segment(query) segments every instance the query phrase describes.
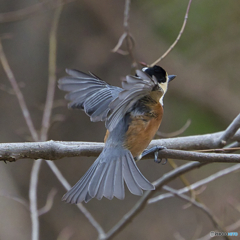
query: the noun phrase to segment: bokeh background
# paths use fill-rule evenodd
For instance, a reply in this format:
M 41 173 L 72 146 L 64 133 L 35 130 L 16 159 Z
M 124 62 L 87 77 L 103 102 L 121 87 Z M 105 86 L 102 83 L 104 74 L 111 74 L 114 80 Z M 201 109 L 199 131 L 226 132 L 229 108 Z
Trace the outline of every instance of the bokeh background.
M 193 122 L 183 135 L 203 134 L 224 130 L 239 112 L 240 94 L 240 18 L 239 1 L 211 0 L 196 0 L 192 3 L 186 28 L 180 40 L 174 49 L 160 64 L 170 73 L 177 75 L 177 79 L 172 83 L 165 98 L 165 115 L 159 131 L 166 133 L 175 131 L 182 127 L 189 118 Z M 94 73 L 109 83 L 120 86 L 120 79 L 131 72 L 131 61 L 129 57 L 111 52 L 123 32 L 123 23 L 124 1 L 96 0 L 76 0 L 64 5 L 59 24 L 57 37 L 58 41 L 57 54 L 57 78 L 65 76 L 65 68 L 73 68 Z M 48 79 L 49 33 L 54 11 L 46 6 L 46 9 L 19 21 L 0 23 L 0 37 L 9 36 L 11 38 L 2 40 L 6 56 L 24 95 L 36 128 L 40 129 Z M 138 60 L 151 63 L 164 53 L 176 38 L 182 25 L 188 0 L 152 0 L 148 1 L 138 0 L 131 3 L 130 28 L 136 42 L 135 55 Z M 215 229 L 204 213 L 194 207 L 184 208 L 186 203 L 176 197 L 146 207 L 115 239 L 136 239 L 140 240 L 167 239 L 175 239 L 178 233 L 185 239 L 195 239 Z M 13 200 L 13 196 L 28 201 L 29 181 L 33 160 L 21 160 L 15 163 L 0 163 L 0 240 L 25 240 L 31 238 L 31 222 L 29 212 L 22 204 Z M 50 190 L 54 188 L 58 191 L 51 211 L 40 217 L 40 239 L 48 240 L 57 239 L 63 229 L 74 232 L 71 239 L 97 239 L 97 233 L 80 211 L 74 206 L 61 202 L 61 196 L 66 192 L 45 163 L 41 167 L 38 188 L 38 206 L 42 207 Z M 57 89 L 55 98 L 54 119 L 59 119 L 52 124 L 48 139 L 70 141 L 95 141 L 102 142 L 105 132 L 104 123 L 92 123 L 83 112 L 67 110 L 64 93 Z M 239 173 L 234 173 L 209 184 L 206 189 L 199 197 L 226 226 L 240 219 L 240 214 L 229 202 L 240 203 Z M 15 142 L 30 141 L 30 137 L 16 98 L 12 93 L 8 79 L 0 65 L 0 115 L 0 142 Z M 126 192 L 125 200 L 92 200 L 86 206 L 105 230 L 109 230 L 134 204 L 139 198 Z M 81 177 L 92 163 L 94 158 L 82 158 L 61 159 L 55 162 L 69 182 L 73 184 Z M 170 165 L 156 165 L 153 160 L 139 162 L 138 166 L 147 178 L 153 181 L 172 169 Z M 185 177 L 192 183 L 230 165 L 231 164 L 213 164 L 188 173 Z M 35 0 L 0 0 L 0 14 L 25 8 L 39 2 Z M 169 184 L 175 188 L 183 187 L 183 183 L 178 179 Z M 180 165 L 184 161 L 175 161 Z

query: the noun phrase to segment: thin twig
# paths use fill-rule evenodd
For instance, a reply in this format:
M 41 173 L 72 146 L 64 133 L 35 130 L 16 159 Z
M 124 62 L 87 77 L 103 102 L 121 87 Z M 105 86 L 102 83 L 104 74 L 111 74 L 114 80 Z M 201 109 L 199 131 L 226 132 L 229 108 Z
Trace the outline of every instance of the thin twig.
M 107 239 L 111 239 L 128 225 L 145 207 L 149 198 L 151 198 L 155 191 L 145 191 L 143 195 L 130 211 L 122 217 L 122 219 L 107 233 L 105 238 L 102 239 Z M 159 190 L 165 185 L 169 182 L 183 174 L 192 170 L 200 167 L 206 164 L 202 163 L 194 162 L 192 163 L 184 164 L 178 168 L 171 171 L 165 174 L 159 179 L 152 184 L 155 186 L 156 190 Z
M 206 184 L 226 175 L 234 172 L 240 169 L 240 164 L 236 164 L 236 165 L 230 167 L 223 170 L 217 172 L 209 176 L 208 177 L 194 183 L 189 186 L 183 188 L 178 190 L 178 193 L 181 194 L 185 193 L 190 191 L 190 189 L 193 190 L 198 188 Z M 150 199 L 148 201 L 149 204 L 154 203 L 161 200 L 171 197 L 173 197 L 173 194 L 169 193 L 165 193 Z
M 240 150 L 240 147 L 228 147 L 226 148 L 220 148 L 214 149 L 210 149 L 196 150 L 198 152 L 206 152 L 221 153 L 232 152 Z
M 49 48 L 49 77 L 47 93 L 46 101 L 43 115 L 42 124 L 41 135 L 41 139 L 42 141 L 46 141 L 49 128 L 54 98 L 55 89 L 56 85 L 56 67 L 57 47 L 57 36 L 56 38 L 58 24 L 61 12 L 62 12 L 63 5 L 59 5 L 59 6 L 55 11 L 53 19 L 52 26 L 50 31 Z M 61 0 L 59 0 L 59 3 L 61 3 Z
M 100 225 L 94 218 L 91 214 L 83 205 L 83 204 L 80 203 L 76 205 L 81 211 L 97 231 L 99 235 L 100 238 L 102 238 L 105 236 L 105 232 L 104 231 Z M 71 185 L 70 185 L 62 174 L 53 162 L 49 161 L 47 161 L 47 163 L 59 181 L 67 191 L 71 189 Z
M 132 68 L 135 69 L 137 68 L 137 62 L 135 58 L 133 53 L 133 49 L 135 44 L 135 42 L 131 33 L 130 34 L 129 26 L 129 22 L 130 6 L 131 0 L 125 0 L 124 17 L 123 25 L 124 27 L 124 32 L 119 39 L 118 43 L 117 44 L 112 50 L 112 52 L 117 52 L 123 55 L 129 54 L 132 60 Z M 125 51 L 120 49 L 123 44 L 124 40 L 126 40 L 126 43 L 128 52 Z
M 32 236 L 31 240 L 38 240 L 39 238 L 39 221 L 38 217 L 37 198 L 37 189 L 38 179 L 38 175 L 41 165 L 42 160 L 37 160 L 39 161 L 34 162 L 31 172 L 30 183 L 29 192 L 30 208 L 32 224 Z
M 16 95 L 26 122 L 32 137 L 35 141 L 38 141 L 38 135 L 36 131 L 32 122 L 30 114 L 27 107 L 22 93 L 19 87 L 11 70 L 6 57 L 3 50 L 2 45 L 0 40 L 0 56 L 1 62 L 10 82 Z M 31 170 L 30 186 L 29 190 L 30 208 L 32 224 L 32 240 L 38 240 L 39 238 L 39 224 L 37 208 L 37 195 L 36 191 L 37 191 L 38 173 L 40 168 L 41 162 L 41 160 L 40 160 L 33 163 L 32 172 Z
M 218 219 L 213 214 L 210 209 L 207 208 L 204 204 L 200 203 L 189 197 L 187 195 L 181 194 L 176 190 L 170 187 L 166 186 L 164 186 L 164 189 L 168 191 L 178 197 L 186 201 L 191 203 L 195 206 L 200 209 L 204 212 L 205 212 L 212 222 L 213 224 L 219 231 L 224 232 L 226 231 L 223 227 Z M 226 237 L 224 238 L 228 239 L 230 238 Z
M 60 5 L 55 11 L 53 18 L 52 28 L 50 32 L 49 61 L 49 78 L 48 85 L 46 102 L 44 110 L 42 124 L 42 128 L 40 136 L 40 140 L 43 141 L 47 140 L 47 134 L 49 129 L 52 107 L 54 96 L 55 85 L 56 79 L 55 75 L 56 61 L 56 33 L 59 19 L 62 9 L 62 5 Z M 42 161 L 43 160 L 39 160 L 34 163 L 31 174 L 30 183 L 30 205 L 32 221 L 33 226 L 32 227 L 32 240 L 39 240 L 39 214 L 37 206 L 37 185 L 40 168 Z M 58 1 L 61 3 L 61 0 Z
M 174 132 L 170 133 L 164 133 L 159 131 L 156 133 L 159 137 L 163 138 L 167 138 L 174 137 L 178 136 L 186 131 L 191 124 L 191 120 L 189 118 L 186 123 L 185 123 L 183 127 L 182 127 L 178 130 Z
M 215 227 L 220 231 L 223 232 L 227 232 L 221 224 L 219 220 L 213 214 L 210 209 L 208 209 L 205 205 L 194 200 L 183 194 L 179 194 L 175 189 L 165 186 L 165 190 L 166 190 L 170 192 L 176 196 L 187 201 L 191 203 L 195 206 L 202 210 L 204 212 L 205 212 L 212 222 Z M 225 239 L 229 240 L 231 239 L 227 236 L 224 236 Z
M 29 211 L 30 209 L 29 210 L 29 205 L 27 201 L 25 199 L 15 196 L 9 195 L 8 193 L 0 192 L 0 197 L 3 197 L 8 198 L 19 203 L 23 206 L 25 206 L 23 207 Z
M 47 197 L 46 203 L 45 206 L 38 210 L 38 216 L 40 216 L 50 211 L 53 205 L 54 198 L 57 192 L 57 190 L 56 189 L 52 189 L 49 193 Z
M 2 48 L 1 41 L 0 44 L 0 59 L 6 73 L 10 81 L 13 86 L 14 91 L 17 97 L 26 122 L 30 131 L 32 136 L 35 134 L 34 140 L 38 142 L 38 136 L 36 131 L 32 123 L 31 118 L 21 91 L 18 86 L 16 81 L 10 68 Z M 33 227 L 32 234 L 34 235 L 32 239 L 38 239 L 39 234 L 37 229 L 39 225 L 38 220 L 38 215 L 37 204 L 36 193 L 37 192 L 33 193 L 33 189 L 37 184 L 37 173 L 40 166 L 40 160 L 34 163 L 32 172 L 31 174 L 33 181 L 30 182 L 31 188 L 30 186 L 29 195 L 31 195 L 32 203 L 31 210 L 32 208 L 32 221 Z M 95 227 L 99 234 L 99 236 L 104 236 L 104 232 L 100 225 L 96 221 L 91 215 L 86 208 L 82 205 L 78 205 L 78 207 L 89 221 Z M 69 190 L 71 188 L 67 181 L 64 178 L 61 173 L 53 162 L 47 161 L 48 164 L 65 188 Z M 38 143 L 40 147 L 42 142 Z M 51 58 L 51 62 L 55 58 Z M 34 144 L 33 142 L 29 144 Z M 48 157 L 44 159 L 49 159 Z M 27 144 L 29 143 L 24 143 Z
M 0 23 L 13 22 L 22 20 L 27 18 L 31 16 L 35 16 L 38 12 L 44 12 L 44 11 L 59 7 L 59 5 L 66 4 L 71 2 L 75 0 L 62 0 L 62 2 L 60 2 L 57 0 L 53 0 L 51 1 L 45 1 L 39 2 L 26 8 L 10 12 L 2 13 L 0 13 Z
M 2 64 L 4 70 L 13 89 L 15 93 L 17 98 L 24 117 L 32 137 L 34 141 L 38 141 L 38 135 L 35 129 L 29 112 L 22 93 L 20 89 L 12 71 L 10 67 L 4 52 L 1 41 L 0 39 L 0 60 Z
M 186 12 L 184 19 L 184 21 L 181 29 L 179 33 L 179 34 L 174 42 L 164 54 L 154 62 L 150 65 L 151 67 L 155 65 L 159 62 L 165 57 L 169 54 L 169 53 L 175 46 L 181 37 L 182 34 L 185 28 L 187 22 L 188 16 L 189 11 L 192 0 L 189 0 L 189 1 Z

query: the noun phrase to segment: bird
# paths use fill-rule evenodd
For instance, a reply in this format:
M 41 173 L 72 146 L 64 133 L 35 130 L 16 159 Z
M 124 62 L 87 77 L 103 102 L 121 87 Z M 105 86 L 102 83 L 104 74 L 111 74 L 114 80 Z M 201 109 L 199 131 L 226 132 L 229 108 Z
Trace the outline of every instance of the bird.
M 122 82 L 122 88 L 110 85 L 91 72 L 89 74 L 76 70 L 66 69 L 68 76 L 59 79 L 58 84 L 59 89 L 68 92 L 65 97 L 69 102 L 68 107 L 72 109 L 81 109 L 89 116 L 91 121 L 95 122 L 100 121 L 105 121 L 105 126 L 107 130 L 104 140 L 105 144 L 103 149 L 99 156 L 81 179 L 63 196 L 62 200 L 68 203 L 76 204 L 82 202 L 88 202 L 93 198 L 100 200 L 104 197 L 111 200 L 115 197 L 121 200 L 125 197 L 124 181 L 131 194 L 142 196 L 144 190 L 155 190 L 154 185 L 146 179 L 137 167 L 136 162 L 149 153 L 154 152 L 154 160 L 158 162 L 158 153 L 165 146 L 156 146 L 149 149 L 146 149 L 153 138 L 159 127 L 163 116 L 163 99 L 167 91 L 169 82 L 177 76 L 169 75 L 161 66 L 155 65 L 151 67 L 145 67 L 140 70 L 136 69 L 136 75 L 127 75 Z

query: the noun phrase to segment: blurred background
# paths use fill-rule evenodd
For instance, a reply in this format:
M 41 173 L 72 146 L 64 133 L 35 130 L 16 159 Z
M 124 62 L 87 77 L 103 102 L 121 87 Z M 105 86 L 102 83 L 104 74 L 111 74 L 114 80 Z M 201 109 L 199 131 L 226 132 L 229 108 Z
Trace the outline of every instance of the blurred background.
M 224 130 L 239 112 L 240 92 L 240 26 L 239 1 L 201 0 L 192 3 L 186 28 L 179 42 L 173 50 L 160 64 L 168 73 L 177 75 L 177 79 L 171 84 L 164 100 L 165 114 L 160 131 L 166 133 L 174 132 L 183 126 L 189 118 L 193 122 L 183 135 L 204 134 Z M 120 79 L 131 72 L 131 58 L 111 52 L 123 32 L 123 23 L 124 1 L 96 0 L 76 0 L 64 5 L 60 18 L 57 36 L 58 43 L 57 52 L 57 78 L 65 76 L 65 68 L 74 68 L 85 72 L 91 71 L 109 83 L 120 86 Z M 0 0 L 0 37 L 11 37 L 1 41 L 12 70 L 22 90 L 36 128 L 40 129 L 48 79 L 49 34 L 54 11 L 48 4 L 44 9 L 26 18 L 16 21 L 4 22 L 1 13 L 12 12 L 41 2 L 34 0 Z M 135 40 L 135 56 L 138 60 L 150 64 L 163 54 L 176 38 L 182 25 L 187 6 L 189 0 L 152 0 L 148 1 L 138 0 L 131 3 L 130 28 Z M 214 227 L 206 215 L 194 207 L 184 208 L 186 203 L 176 197 L 147 206 L 115 239 L 136 239 L 141 240 L 164 239 L 175 239 L 179 233 L 184 239 L 193 239 L 208 234 Z M 0 164 L 0 240 L 31 239 L 31 222 L 29 212 L 21 203 L 14 201 L 13 196 L 28 201 L 29 181 L 33 160 L 21 160 L 15 163 Z M 40 217 L 40 239 L 48 240 L 59 239 L 62 231 L 73 232 L 72 239 L 97 239 L 97 233 L 81 212 L 75 206 L 61 202 L 61 198 L 65 191 L 47 165 L 42 163 L 38 187 L 38 207 L 44 206 L 47 196 L 51 189 L 58 189 L 51 211 Z M 92 123 L 83 112 L 67 110 L 67 103 L 64 99 L 64 93 L 56 89 L 55 103 L 53 119 L 62 121 L 54 121 L 49 132 L 49 139 L 68 141 L 89 141 L 102 142 L 105 134 L 104 123 Z M 209 184 L 204 192 L 199 197 L 226 226 L 237 221 L 240 213 L 229 203 L 233 201 L 240 205 L 239 173 L 234 173 Z M 11 87 L 1 65 L 0 68 L 0 109 L 1 113 L 0 124 L 0 142 L 16 142 L 31 141 L 30 136 L 17 100 L 12 93 Z M 139 198 L 126 191 L 125 201 L 104 199 L 100 201 L 94 199 L 85 205 L 105 230 L 109 230 L 134 204 Z M 54 161 L 71 185 L 78 181 L 95 159 L 81 157 Z M 138 163 L 140 169 L 149 180 L 154 181 L 173 168 L 169 165 L 157 165 L 151 160 Z M 186 174 L 186 178 L 192 183 L 231 165 L 229 164 L 212 164 Z M 178 179 L 169 184 L 176 189 L 185 185 Z M 175 161 L 179 166 L 184 161 Z

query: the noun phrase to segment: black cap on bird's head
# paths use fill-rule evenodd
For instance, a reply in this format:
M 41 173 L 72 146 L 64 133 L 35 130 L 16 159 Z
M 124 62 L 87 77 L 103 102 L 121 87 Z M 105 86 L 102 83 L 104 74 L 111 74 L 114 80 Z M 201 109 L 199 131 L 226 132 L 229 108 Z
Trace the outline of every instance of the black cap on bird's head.
M 163 92 L 163 94 L 161 98 L 160 97 L 160 102 L 163 106 L 163 98 L 165 94 L 167 91 L 168 87 L 168 83 L 173 80 L 176 76 L 174 75 L 168 75 L 166 71 L 161 67 L 156 65 L 152 66 L 154 67 L 146 67 L 141 70 L 146 73 L 151 77 L 153 77 L 153 76 L 157 79 L 158 83 L 158 84 L 160 88 Z
M 176 76 L 174 75 L 168 75 L 166 71 L 161 67 L 157 65 L 152 66 L 154 67 L 146 67 L 141 70 L 146 73 L 150 76 L 150 77 L 155 76 L 157 80 L 160 84 L 163 83 L 165 83 L 173 80 Z

